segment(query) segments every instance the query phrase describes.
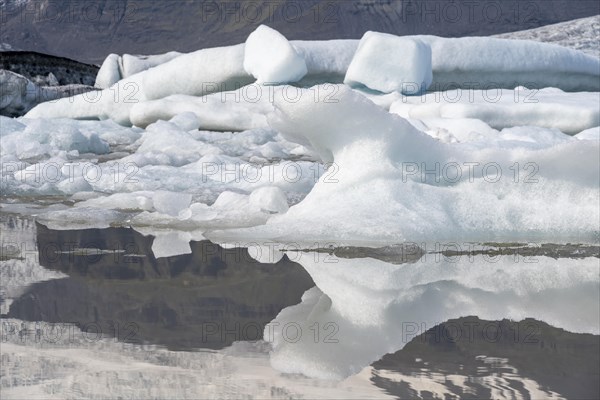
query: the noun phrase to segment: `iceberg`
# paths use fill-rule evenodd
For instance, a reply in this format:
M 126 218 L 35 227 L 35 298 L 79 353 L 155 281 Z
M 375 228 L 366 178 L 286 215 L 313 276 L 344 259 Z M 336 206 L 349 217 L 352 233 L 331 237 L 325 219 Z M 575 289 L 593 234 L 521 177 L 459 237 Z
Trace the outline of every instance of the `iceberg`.
M 485 136 L 474 136 L 470 142 L 444 143 L 418 130 L 407 120 L 382 109 L 363 96 L 345 87 L 340 87 L 336 102 L 326 102 L 324 97 L 314 100 L 311 93 L 294 104 L 275 97 L 276 111 L 268 117 L 270 125 L 290 140 L 311 147 L 331 166 L 303 201 L 291 207 L 286 214 L 272 217 L 265 226 L 243 230 L 238 234 L 290 241 L 301 241 L 303 237 L 335 241 L 397 242 L 427 239 L 452 240 L 458 237 L 474 241 L 505 238 L 550 238 L 554 240 L 593 240 L 599 229 L 598 190 L 600 161 L 597 156 L 600 150 L 598 142 L 574 139 L 557 131 L 524 128 L 506 132 L 489 144 Z M 374 203 L 378 211 L 373 213 Z
M 327 82 L 334 83 L 342 83 L 346 73 L 358 46 L 359 41 L 351 39 L 339 39 L 337 40 L 313 41 L 294 40 L 290 42 L 299 54 L 305 61 L 307 68 L 307 74 L 300 83 L 307 86 L 311 86 L 317 83 Z
M 307 41 L 289 41 L 277 32 L 265 26 L 260 26 L 248 39 L 246 44 L 200 50 L 186 54 L 173 53 L 145 58 L 125 55 L 107 57 L 98 77 L 99 86 L 113 85 L 92 94 L 86 93 L 53 102 L 42 103 L 27 113 L 28 118 L 40 118 L 111 119 L 123 125 L 132 125 L 132 109 L 138 104 L 177 95 L 198 97 L 220 92 L 232 92 L 254 83 L 295 83 L 306 88 L 316 84 L 345 82 L 355 86 L 359 85 L 374 91 L 416 93 L 428 86 L 430 91 L 442 92 L 454 89 L 488 90 L 502 88 L 512 89 L 522 86 L 532 88 L 553 87 L 568 91 L 600 91 L 600 60 L 580 52 L 559 46 L 528 41 L 487 38 L 463 38 L 449 39 L 432 36 L 411 36 L 401 37 L 371 32 L 364 36 L 361 45 L 355 40 Z M 159 105 L 153 103 L 150 110 L 136 110 L 134 119 L 143 126 L 162 118 L 174 117 L 173 111 L 161 114 Z M 395 56 L 388 62 L 381 62 L 391 55 Z M 171 102 L 167 108 L 180 108 Z M 431 64 L 427 47 L 431 48 Z
M 97 74 L 95 83 L 95 87 L 101 89 L 106 89 L 110 87 L 116 83 L 123 78 L 121 73 L 119 64 L 120 60 L 119 55 L 115 54 L 109 54 L 105 59 L 102 64 Z

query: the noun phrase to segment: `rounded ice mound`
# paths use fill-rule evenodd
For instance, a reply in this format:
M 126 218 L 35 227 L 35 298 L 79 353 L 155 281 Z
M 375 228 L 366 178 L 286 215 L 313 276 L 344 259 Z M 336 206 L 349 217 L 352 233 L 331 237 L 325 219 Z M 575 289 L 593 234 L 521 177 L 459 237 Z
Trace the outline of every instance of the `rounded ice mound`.
M 284 214 L 289 208 L 286 197 L 282 190 L 280 188 L 273 186 L 264 187 L 254 190 L 249 197 L 249 201 L 251 205 L 265 212 Z
M 95 84 L 96 88 L 104 89 L 108 88 L 118 82 L 122 78 L 119 66 L 119 61 L 120 59 L 118 55 L 113 53 L 108 55 L 101 66 L 97 74 Z
M 245 46 L 244 67 L 247 73 L 251 74 L 257 79 L 258 83 L 265 84 L 278 84 L 296 82 L 302 79 L 307 73 L 307 68 L 305 60 L 299 55 L 295 49 L 284 36 L 275 30 L 264 25 L 261 25 L 247 38 Z
M 362 39 L 346 74 L 344 83 L 351 86 L 359 86 L 363 85 L 371 89 L 386 93 L 397 91 L 407 95 L 424 92 L 431 84 L 433 79 L 432 66 L 432 52 L 429 45 L 416 38 L 400 37 L 389 34 L 370 32 L 365 33 Z

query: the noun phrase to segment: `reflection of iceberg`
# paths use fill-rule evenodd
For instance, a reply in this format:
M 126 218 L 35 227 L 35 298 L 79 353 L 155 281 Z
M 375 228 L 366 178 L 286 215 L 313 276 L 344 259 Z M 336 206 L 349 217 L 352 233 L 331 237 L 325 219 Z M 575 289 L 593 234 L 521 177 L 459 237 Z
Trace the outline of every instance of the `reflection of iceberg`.
M 265 331 L 265 339 L 272 341 L 274 349 L 271 360 L 274 367 L 288 373 L 301 373 L 313 377 L 342 378 L 355 373 L 387 353 L 395 352 L 415 337 L 441 322 L 462 316 L 475 315 L 485 319 L 498 320 L 505 318 L 518 320 L 531 317 L 570 331 L 596 333 L 600 332 L 598 258 L 592 257 L 579 260 L 567 259 L 553 259 L 542 256 L 516 263 L 514 257 L 497 258 L 493 260 L 480 256 L 455 260 L 435 260 L 430 254 L 415 264 L 395 265 L 372 259 L 353 259 L 331 258 L 329 263 L 306 256 L 300 261 L 318 286 L 305 293 L 301 304 L 284 309 Z

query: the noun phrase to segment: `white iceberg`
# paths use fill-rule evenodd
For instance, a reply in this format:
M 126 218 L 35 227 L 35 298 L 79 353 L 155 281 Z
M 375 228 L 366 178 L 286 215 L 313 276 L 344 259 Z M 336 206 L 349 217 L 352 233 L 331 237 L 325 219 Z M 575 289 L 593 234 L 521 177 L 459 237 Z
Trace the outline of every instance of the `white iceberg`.
M 325 240 L 352 241 L 401 241 L 406 240 L 467 238 L 474 241 L 486 240 L 493 236 L 497 238 L 543 237 L 555 240 L 574 238 L 591 241 L 599 230 L 598 189 L 599 175 L 598 142 L 578 140 L 556 131 L 523 128 L 506 134 L 490 144 L 476 137 L 470 142 L 449 144 L 438 141 L 413 127 L 407 120 L 383 110 L 361 95 L 342 87 L 335 102 L 314 101 L 313 96 L 306 96 L 296 103 L 288 103 L 276 97 L 276 111 L 270 118 L 270 125 L 291 139 L 314 148 L 325 162 L 334 162 L 302 202 L 294 206 L 284 215 L 272 217 L 265 226 L 243 231 L 243 235 L 296 241 L 306 237 Z
M 351 39 L 339 39 L 322 41 L 298 40 L 290 42 L 305 62 L 307 67 L 307 74 L 301 82 L 303 84 L 313 84 L 326 82 L 337 83 L 342 82 L 358 46 L 359 41 Z
M 184 55 L 172 54 L 133 62 L 130 72 L 156 64 L 158 65 L 122 79 L 103 91 L 88 93 L 38 105 L 26 115 L 30 118 L 112 119 L 122 125 L 132 125 L 131 112 L 136 104 L 176 95 L 203 96 L 213 93 L 235 91 L 254 82 L 254 77 L 245 70 L 244 65 L 263 82 L 268 79 L 277 82 L 299 81 L 301 85 L 341 81 L 349 68 L 358 46 L 358 41 L 289 41 L 275 31 L 263 26 L 250 36 L 250 50 L 243 44 L 233 46 L 205 49 Z M 479 89 L 527 87 L 555 87 L 569 91 L 583 90 L 600 91 L 599 69 L 600 60 L 582 53 L 559 46 L 527 41 L 486 38 L 465 38 L 449 39 L 430 36 L 398 37 L 373 33 L 364 39 L 378 43 L 397 42 L 426 43 L 431 49 L 433 81 L 429 90 L 442 91 L 456 88 Z M 422 80 L 429 82 L 426 51 L 412 51 L 421 55 L 412 59 L 420 66 L 412 70 L 404 68 L 401 74 L 387 67 L 382 73 L 355 78 L 385 91 L 396 90 L 399 79 Z M 347 81 L 352 83 L 357 70 L 366 71 L 360 65 L 382 64 L 381 53 L 374 51 L 375 58 L 358 55 Z M 116 79 L 120 58 L 108 57 L 99 80 L 108 84 Z M 391 65 L 408 65 L 402 57 L 395 57 Z M 147 122 L 138 109 L 135 116 Z M 410 93 L 415 92 L 405 86 L 404 91 Z M 271 49 L 272 42 L 278 45 Z

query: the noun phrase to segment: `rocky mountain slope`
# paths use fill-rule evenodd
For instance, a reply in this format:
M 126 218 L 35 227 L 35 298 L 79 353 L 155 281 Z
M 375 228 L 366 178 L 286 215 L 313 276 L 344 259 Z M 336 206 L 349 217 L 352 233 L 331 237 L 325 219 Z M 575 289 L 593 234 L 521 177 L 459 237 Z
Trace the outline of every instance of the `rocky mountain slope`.
M 58 2 L 50 0 L 0 0 L 0 12 L 2 20 L 0 42 L 22 50 L 37 51 L 72 58 L 83 62 L 99 64 L 110 53 L 156 54 L 174 50 L 185 52 L 207 47 L 240 43 L 260 24 L 268 24 L 291 39 L 360 38 L 365 31 L 372 30 L 400 34 L 431 34 L 443 36 L 489 35 L 534 28 L 563 21 L 600 14 L 600 4 L 595 0 L 482 0 L 477 2 L 461 0 L 451 2 L 438 0 L 305 0 L 301 1 L 259 0 L 250 2 L 232 1 L 198 1 L 178 0 L 166 2 L 123 0 L 96 0 L 92 2 Z

